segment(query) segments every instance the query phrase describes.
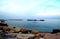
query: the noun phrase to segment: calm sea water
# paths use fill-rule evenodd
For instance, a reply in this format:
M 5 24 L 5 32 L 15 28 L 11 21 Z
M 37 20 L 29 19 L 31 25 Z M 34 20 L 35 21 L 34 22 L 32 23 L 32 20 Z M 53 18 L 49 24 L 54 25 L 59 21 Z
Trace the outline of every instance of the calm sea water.
M 44 21 L 25 21 L 27 20 L 23 21 L 7 21 L 8 25 L 17 27 L 21 28 L 24 27 L 30 30 L 35 30 L 45 32 L 52 32 L 53 29 L 60 29 L 60 20 L 58 19 L 48 19 Z

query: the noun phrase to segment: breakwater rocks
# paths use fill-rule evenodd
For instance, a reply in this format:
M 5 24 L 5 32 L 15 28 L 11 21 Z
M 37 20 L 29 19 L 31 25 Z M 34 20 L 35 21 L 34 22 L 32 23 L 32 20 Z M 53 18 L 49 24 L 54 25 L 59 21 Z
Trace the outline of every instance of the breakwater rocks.
M 60 30 L 58 29 L 53 29 L 53 32 L 51 32 L 52 34 L 60 32 Z
M 3 35 L 4 35 L 3 38 L 5 35 L 6 39 L 7 37 L 11 38 L 20 39 L 41 39 L 39 38 L 48 39 L 60 39 L 60 32 L 54 33 L 53 34 L 49 33 L 41 33 L 43 32 L 39 33 L 41 32 L 34 30 L 29 30 L 25 28 L 20 28 L 7 26 L 2 26 L 4 27 L 0 26 L 2 27 L 1 32 L 3 32 L 2 36 Z M 55 30 L 54 29 L 54 31 L 55 31 Z M 2 39 L 2 38 L 1 37 L 1 39 Z

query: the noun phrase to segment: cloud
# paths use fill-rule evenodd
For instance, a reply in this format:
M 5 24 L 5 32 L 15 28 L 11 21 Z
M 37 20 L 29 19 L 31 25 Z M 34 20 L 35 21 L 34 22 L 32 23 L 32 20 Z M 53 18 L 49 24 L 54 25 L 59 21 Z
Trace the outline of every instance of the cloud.
M 56 0 L 1 0 L 0 3 L 0 12 L 5 12 L 5 14 L 9 13 L 7 14 L 10 15 L 15 16 L 15 15 L 19 17 L 20 16 L 27 16 L 25 17 L 30 16 L 37 17 L 35 16 L 39 17 L 41 16 L 42 17 L 46 17 L 59 16 L 60 14 L 60 1 Z
M 53 10 L 40 10 L 39 12 L 34 15 L 34 16 L 43 17 L 49 17 L 60 16 L 60 12 Z
M 10 12 L 14 12 L 12 13 L 19 12 L 24 12 L 35 7 L 37 4 L 37 2 L 33 2 L 26 4 L 22 1 L 20 0 L 21 3 L 18 3 L 18 4 L 15 2 L 11 0 L 12 1 L 8 0 L 10 1 L 5 0 L 7 1 L 3 1 L 3 3 L 1 7 L 0 6 L 1 10 L 0 8 L 1 11 Z M 23 3 L 22 4 L 22 2 L 23 2 Z M 4 5 L 4 3 L 5 3 L 5 4 Z M 24 4 L 25 4 L 25 5 L 24 6 Z
M 49 17 L 60 16 L 60 4 L 59 6 L 60 3 L 59 3 L 54 0 L 49 1 L 51 0 L 46 0 L 42 2 L 45 2 L 41 4 L 43 5 L 40 5 L 40 7 L 36 14 L 32 15 L 34 16 L 41 17 Z

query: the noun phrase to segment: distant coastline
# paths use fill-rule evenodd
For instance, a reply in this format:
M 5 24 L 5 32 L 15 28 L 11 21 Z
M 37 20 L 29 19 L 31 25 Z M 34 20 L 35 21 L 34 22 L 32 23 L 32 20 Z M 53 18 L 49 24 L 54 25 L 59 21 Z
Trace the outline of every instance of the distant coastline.
M 27 21 L 46 21 L 43 19 L 38 20 L 36 19 L 27 19 Z
M 11 21 L 24 21 L 24 19 L 10 19 L 4 20 L 6 19 L 0 19 L 0 21 L 8 21 L 6 20 Z M 46 21 L 43 19 L 39 19 L 41 20 L 35 19 L 26 19 L 26 21 Z

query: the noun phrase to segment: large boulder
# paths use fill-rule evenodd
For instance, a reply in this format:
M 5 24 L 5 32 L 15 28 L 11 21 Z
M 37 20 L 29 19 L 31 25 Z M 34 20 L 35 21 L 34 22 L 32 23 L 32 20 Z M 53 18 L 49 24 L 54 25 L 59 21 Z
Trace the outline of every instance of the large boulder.
M 3 29 L 4 32 L 9 31 L 10 31 L 10 28 L 6 26 L 4 26 Z
M 21 32 L 20 31 L 20 28 L 14 28 L 14 32 L 17 33 Z
M 34 30 L 33 29 L 31 33 L 36 35 L 37 33 L 38 35 L 39 31 Z
M 53 34 L 56 33 L 60 32 L 60 30 L 58 29 L 53 29 L 53 33 L 52 31 Z
M 21 28 L 20 32 L 27 34 L 28 32 L 29 31 L 25 28 Z
M 12 27 L 11 28 L 10 32 L 19 33 L 20 32 L 20 28 Z
M 8 24 L 4 23 L 0 23 L 0 26 L 8 26 Z
M 20 32 L 20 28 L 12 27 L 9 28 L 11 29 L 10 32 L 13 33 L 19 33 Z

